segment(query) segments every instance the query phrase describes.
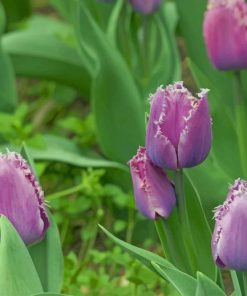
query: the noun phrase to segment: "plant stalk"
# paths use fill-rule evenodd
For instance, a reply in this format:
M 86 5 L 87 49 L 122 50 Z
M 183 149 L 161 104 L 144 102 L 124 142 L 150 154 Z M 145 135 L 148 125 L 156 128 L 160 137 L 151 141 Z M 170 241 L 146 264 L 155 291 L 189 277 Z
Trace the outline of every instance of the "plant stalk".
M 245 178 L 247 178 L 247 120 L 246 105 L 244 99 L 244 94 L 240 73 L 239 71 L 238 71 L 234 73 L 235 83 L 235 109 L 236 125 L 238 141 L 240 155 L 242 168 L 243 173 Z

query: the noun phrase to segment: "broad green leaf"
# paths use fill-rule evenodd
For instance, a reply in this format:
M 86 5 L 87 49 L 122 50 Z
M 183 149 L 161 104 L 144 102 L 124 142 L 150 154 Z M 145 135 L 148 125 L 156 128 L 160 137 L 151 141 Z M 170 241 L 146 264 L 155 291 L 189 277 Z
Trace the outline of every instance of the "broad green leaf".
M 36 293 L 42 293 L 43 291 L 39 278 L 31 258 L 25 245 L 14 228 L 5 216 L 1 216 L 0 221 L 0 229 L 1 233 L 0 246 L 0 290 L 3 296 L 29 296 Z
M 4 9 L 2 2 L 0 2 L 0 37 L 4 32 L 6 24 L 6 17 Z
M 195 294 L 196 285 L 196 281 L 193 277 L 174 268 L 168 268 L 170 267 L 160 265 L 154 262 L 152 262 L 152 264 L 155 269 L 162 277 L 170 282 L 178 291 L 182 296 L 191 296 Z
M 59 292 L 62 284 L 63 276 L 63 257 L 60 240 L 59 233 L 55 222 L 51 214 L 49 215 L 50 221 L 50 226 L 48 230 L 44 239 L 39 243 L 29 248 L 29 251 L 35 266 L 40 278 L 43 288 L 44 292 Z
M 226 296 L 226 295 L 222 289 L 213 281 L 202 273 L 198 272 L 197 275 L 197 281 L 196 296 Z
M 78 21 L 79 23 L 76 29 L 79 43 L 83 52 L 87 52 L 88 56 L 94 59 L 96 64 L 92 86 L 92 104 L 96 125 L 98 141 L 105 155 L 111 159 L 125 163 L 129 160 L 136 151 L 137 147 L 144 143 L 144 136 L 145 130 L 144 125 L 144 107 L 137 88 L 125 62 L 117 50 L 107 41 L 107 37 L 94 20 L 87 9 L 83 1 L 80 0 Z
M 25 30 L 16 31 L 12 33 L 6 34 L 3 38 L 3 48 L 10 56 L 17 75 L 22 76 L 33 77 L 56 81 L 56 82 L 73 87 L 79 90 L 83 95 L 88 96 L 91 83 L 91 78 L 83 63 L 84 62 L 78 55 L 73 35 L 68 34 L 69 28 L 61 30 L 60 33 L 57 29 L 53 31 L 49 29 L 42 31 L 41 30 L 44 19 L 40 18 L 40 23 L 37 19 L 33 22 L 34 28 L 29 28 Z M 66 27 L 65 25 L 61 26 L 58 24 L 55 28 L 62 28 Z M 47 17 L 47 23 L 51 22 Z M 51 28 L 50 24 L 47 28 Z

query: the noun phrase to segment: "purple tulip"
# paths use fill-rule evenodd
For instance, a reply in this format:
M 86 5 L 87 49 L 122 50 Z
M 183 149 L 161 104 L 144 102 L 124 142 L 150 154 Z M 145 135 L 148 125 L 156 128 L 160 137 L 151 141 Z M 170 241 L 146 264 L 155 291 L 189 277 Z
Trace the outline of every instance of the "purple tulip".
M 140 147 L 137 153 L 129 162 L 132 178 L 134 190 L 136 205 L 140 212 L 145 216 L 151 219 L 156 219 L 160 216 L 164 218 L 168 217 L 176 203 L 175 191 L 173 186 L 165 174 L 162 170 L 151 163 L 147 156 L 146 148 Z
M 239 270 L 242 271 L 247 271 L 247 226 L 247 181 L 237 179 L 232 187 L 230 187 L 227 197 L 223 205 L 219 206 L 215 210 L 215 227 L 212 239 L 212 249 L 213 257 L 217 265 L 222 268 Z
M 204 35 L 209 57 L 216 68 L 220 70 L 242 69 L 247 67 L 247 3 L 243 0 L 209 0 L 208 9 L 205 14 L 204 25 Z
M 43 238 L 49 225 L 48 217 L 45 209 L 43 192 L 33 173 L 24 159 L 17 153 L 13 152 L 9 152 L 6 154 L 0 154 L 0 213 L 9 219 L 19 233 L 24 242 L 29 245 L 39 241 Z
M 161 3 L 161 0 L 130 0 L 130 3 L 135 10 L 145 15 L 150 14 L 156 11 L 159 7 Z
M 208 107 L 207 94 L 208 90 L 203 90 L 198 94 L 198 98 L 193 97 L 191 93 L 183 86 L 183 82 L 178 82 L 173 85 L 168 85 L 164 90 L 161 86 L 150 99 L 151 105 L 151 109 L 147 129 L 146 145 L 148 156 L 154 164 L 162 168 L 176 170 L 181 168 L 192 167 L 202 162 L 207 156 L 210 150 L 211 144 L 211 120 Z

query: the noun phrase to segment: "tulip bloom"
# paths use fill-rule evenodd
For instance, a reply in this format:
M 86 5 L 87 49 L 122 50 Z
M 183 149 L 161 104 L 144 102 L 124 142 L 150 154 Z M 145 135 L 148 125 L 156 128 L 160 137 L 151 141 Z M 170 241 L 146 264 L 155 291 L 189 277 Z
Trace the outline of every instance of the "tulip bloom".
M 204 25 L 204 35 L 209 57 L 216 68 L 220 70 L 233 70 L 242 69 L 247 67 L 247 3 L 243 0 L 209 0 L 208 9 L 205 14 Z
M 202 162 L 207 156 L 210 150 L 211 144 L 211 119 L 209 113 L 207 98 L 207 90 L 203 90 L 198 95 L 198 99 L 192 96 L 192 94 L 184 87 L 182 82 L 178 82 L 173 85 L 168 85 L 164 90 L 161 86 L 150 99 L 151 105 L 151 109 L 147 129 L 146 145 L 148 155 L 153 163 L 162 168 L 176 170 L 182 168 L 192 167 Z
M 130 0 L 130 2 L 134 9 L 139 12 L 145 15 L 150 14 L 156 11 L 159 7 L 161 3 L 161 0 Z
M 247 232 L 247 181 L 237 179 L 232 187 L 230 187 L 226 200 L 223 204 L 215 209 L 215 227 L 212 239 L 212 249 L 213 257 L 217 265 L 222 268 L 233 269 L 241 271 L 247 271 L 247 250 L 246 246 Z
M 39 241 L 43 238 L 49 225 L 48 217 L 45 209 L 43 192 L 27 163 L 18 153 L 10 152 L 6 154 L 0 154 L 0 214 L 6 216 L 14 226 L 25 243 L 29 245 Z
M 147 217 L 151 219 L 156 219 L 160 216 L 164 218 L 167 218 L 175 205 L 176 201 L 175 191 L 173 186 L 165 174 L 162 170 L 151 163 L 147 156 L 146 148 L 140 147 L 137 153 L 129 162 L 132 178 L 134 190 L 136 205 L 140 212 Z

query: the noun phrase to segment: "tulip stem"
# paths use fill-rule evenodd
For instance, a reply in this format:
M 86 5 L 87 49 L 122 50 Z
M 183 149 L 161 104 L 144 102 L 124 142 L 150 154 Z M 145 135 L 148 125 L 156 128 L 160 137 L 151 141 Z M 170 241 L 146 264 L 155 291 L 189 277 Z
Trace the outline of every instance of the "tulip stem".
M 243 280 L 244 288 L 245 295 L 247 295 L 247 272 L 242 272 L 242 276 Z
M 189 255 L 190 259 L 191 267 L 192 271 L 196 272 L 197 268 L 196 269 L 197 263 L 193 242 L 193 238 L 191 232 L 189 220 L 187 210 L 186 203 L 186 199 L 184 190 L 183 171 L 182 169 L 175 171 L 175 189 L 177 198 L 178 216 L 181 227 L 183 240 L 187 250 L 187 254 Z
M 162 247 L 165 257 L 169 260 L 171 260 L 167 247 L 167 242 L 165 233 L 164 228 L 162 221 L 162 220 L 163 219 L 159 218 L 154 221 L 154 222 L 159 239 L 161 243 Z
M 234 73 L 235 81 L 235 107 L 236 125 L 238 141 L 240 155 L 242 168 L 243 173 L 245 178 L 247 178 L 247 125 L 246 108 L 244 98 L 244 94 L 240 73 L 239 71 L 238 71 Z

